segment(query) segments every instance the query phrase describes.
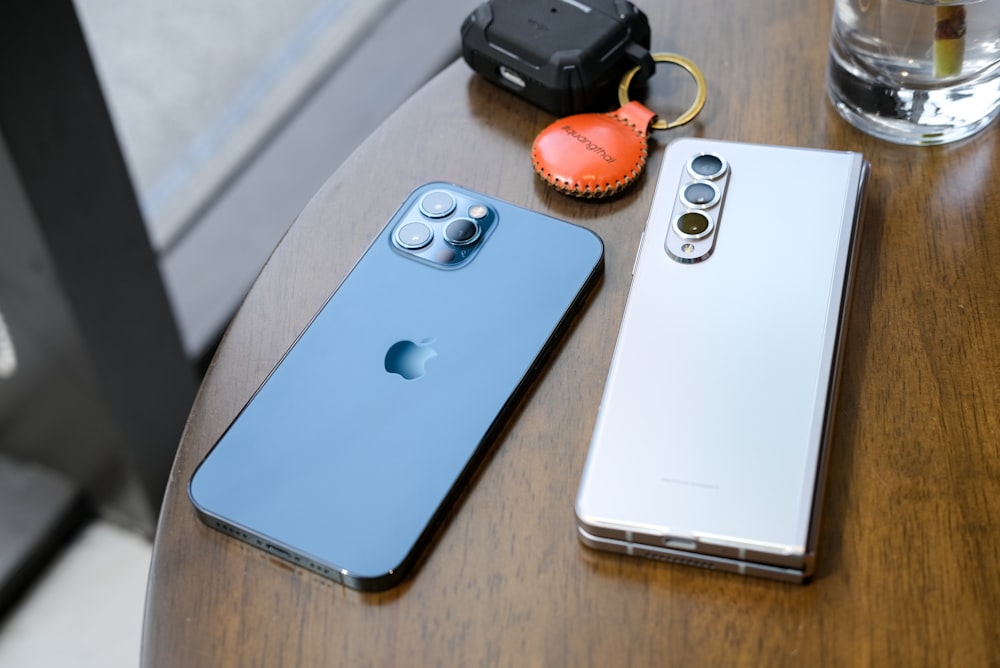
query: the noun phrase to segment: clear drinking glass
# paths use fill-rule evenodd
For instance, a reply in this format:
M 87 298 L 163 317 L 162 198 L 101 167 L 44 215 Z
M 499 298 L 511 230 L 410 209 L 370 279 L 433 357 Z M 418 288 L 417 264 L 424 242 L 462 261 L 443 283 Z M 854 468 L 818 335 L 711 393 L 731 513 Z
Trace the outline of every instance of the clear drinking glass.
M 924 145 L 946 143 L 967 137 L 984 128 L 1000 113 L 1000 0 L 836 0 L 831 33 L 827 86 L 830 97 L 838 112 L 849 122 L 867 133 L 895 143 Z

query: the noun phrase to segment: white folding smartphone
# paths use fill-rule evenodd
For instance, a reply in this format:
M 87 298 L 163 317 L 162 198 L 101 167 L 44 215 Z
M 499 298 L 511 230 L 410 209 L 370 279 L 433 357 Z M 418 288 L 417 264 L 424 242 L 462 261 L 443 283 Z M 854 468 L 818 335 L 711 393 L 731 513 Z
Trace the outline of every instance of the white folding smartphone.
M 668 146 L 633 271 L 633 280 L 576 501 L 578 532 L 585 545 L 614 552 L 793 582 L 805 582 L 813 574 L 825 467 L 829 446 L 854 256 L 860 237 L 860 216 L 869 166 L 858 153 L 744 144 L 698 139 L 679 139 Z

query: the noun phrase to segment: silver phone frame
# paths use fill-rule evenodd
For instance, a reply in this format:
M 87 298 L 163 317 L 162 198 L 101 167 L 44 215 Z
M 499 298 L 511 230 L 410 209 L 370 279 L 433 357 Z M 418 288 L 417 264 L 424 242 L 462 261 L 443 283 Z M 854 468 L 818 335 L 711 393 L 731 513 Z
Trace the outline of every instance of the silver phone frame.
M 594 549 L 740 574 L 757 576 L 790 583 L 806 583 L 814 575 L 831 442 L 833 435 L 833 418 L 838 399 L 846 328 L 853 297 L 857 270 L 856 258 L 862 236 L 863 216 L 869 187 L 870 165 L 860 154 L 855 154 L 861 161 L 852 204 L 851 238 L 848 243 L 835 339 L 826 394 L 826 400 L 814 482 L 807 540 L 802 553 L 788 552 L 786 547 L 678 533 L 652 531 L 640 523 L 631 523 L 623 519 L 613 523 L 601 523 L 581 512 L 579 495 L 577 502 L 577 532 L 582 543 Z M 588 454 L 588 463 L 581 480 L 581 495 L 591 462 Z M 643 244 L 650 241 L 644 237 L 637 255 L 633 273 L 638 263 Z M 667 185 L 681 189 L 685 181 L 682 177 L 681 182 Z M 658 238 L 651 246 L 660 247 Z

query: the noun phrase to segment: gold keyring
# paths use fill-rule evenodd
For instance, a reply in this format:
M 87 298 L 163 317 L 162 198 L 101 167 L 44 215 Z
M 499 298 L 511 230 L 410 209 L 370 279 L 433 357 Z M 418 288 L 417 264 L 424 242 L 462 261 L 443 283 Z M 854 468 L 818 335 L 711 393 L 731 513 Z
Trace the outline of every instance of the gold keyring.
M 694 79 L 698 88 L 697 96 L 691 107 L 675 120 L 670 122 L 659 118 L 650 125 L 651 129 L 660 130 L 670 129 L 686 124 L 696 117 L 704 105 L 707 95 L 707 86 L 704 76 L 696 65 L 688 59 L 680 55 L 669 53 L 657 53 L 652 55 L 653 62 L 675 64 L 686 70 Z M 618 89 L 619 102 L 623 106 L 629 103 L 628 89 L 634 76 L 641 68 L 636 66 L 624 75 Z

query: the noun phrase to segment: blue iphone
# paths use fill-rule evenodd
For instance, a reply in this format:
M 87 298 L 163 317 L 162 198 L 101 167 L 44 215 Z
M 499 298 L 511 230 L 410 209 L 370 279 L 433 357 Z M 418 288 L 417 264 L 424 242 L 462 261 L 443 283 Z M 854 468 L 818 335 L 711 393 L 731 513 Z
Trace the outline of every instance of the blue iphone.
M 195 471 L 188 493 L 201 518 L 210 526 L 304 568 L 357 589 L 375 591 L 395 586 L 410 570 L 471 474 L 603 273 L 603 243 L 588 230 L 451 184 L 431 183 L 415 189 Z

